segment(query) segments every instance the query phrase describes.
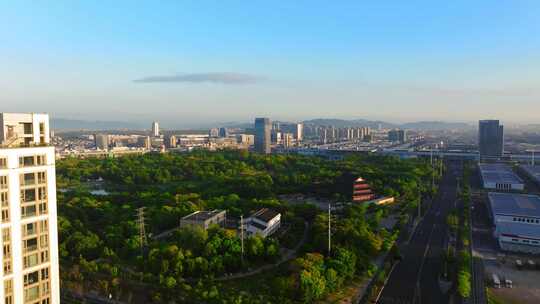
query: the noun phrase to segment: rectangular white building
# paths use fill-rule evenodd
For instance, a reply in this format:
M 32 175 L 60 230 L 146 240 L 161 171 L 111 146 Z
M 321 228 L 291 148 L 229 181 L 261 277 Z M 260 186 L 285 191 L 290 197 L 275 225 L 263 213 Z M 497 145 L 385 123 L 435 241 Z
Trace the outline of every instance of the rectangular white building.
M 243 221 L 243 229 L 245 230 L 248 236 L 259 235 L 265 238 L 278 230 L 280 226 L 281 222 L 281 214 L 273 210 L 266 208 L 262 208 Z
M 58 249 L 55 171 L 55 154 L 54 147 L 49 145 L 49 120 L 47 114 L 26 114 L 0 113 L 0 196 L 1 224 L 3 249 L 0 254 L 3 266 L 0 270 L 0 296 L 6 304 L 20 303 L 43 304 L 60 303 L 59 284 L 59 264 Z
M 488 195 L 490 211 L 490 216 L 495 226 L 494 235 L 497 239 L 501 249 L 509 251 L 517 251 L 537 254 L 540 253 L 540 197 L 535 195 L 531 195 L 507 193 L 500 193 L 490 192 Z

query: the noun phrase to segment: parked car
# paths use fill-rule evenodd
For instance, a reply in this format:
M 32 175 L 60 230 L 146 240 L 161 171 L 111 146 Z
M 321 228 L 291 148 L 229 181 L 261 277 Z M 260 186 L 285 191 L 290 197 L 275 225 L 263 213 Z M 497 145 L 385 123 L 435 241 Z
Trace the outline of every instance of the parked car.
M 517 259 L 515 263 L 517 268 L 520 270 L 523 268 L 523 264 L 521 260 Z
M 492 274 L 492 279 L 493 287 L 499 289 L 497 288 L 501 288 L 501 283 L 499 278 L 496 273 Z

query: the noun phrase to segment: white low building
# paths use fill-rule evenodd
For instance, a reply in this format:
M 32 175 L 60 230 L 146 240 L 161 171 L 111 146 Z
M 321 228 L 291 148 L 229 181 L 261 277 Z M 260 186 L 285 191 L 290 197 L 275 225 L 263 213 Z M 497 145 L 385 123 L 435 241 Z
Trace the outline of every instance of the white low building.
M 501 249 L 509 251 L 514 251 L 540 254 L 540 197 L 535 195 L 516 194 L 508 193 L 497 193 L 491 192 L 488 194 L 490 211 L 490 215 L 495 226 L 494 235 L 497 239 Z
M 273 234 L 279 229 L 281 222 L 281 214 L 273 210 L 267 208 L 263 208 L 254 213 L 243 221 L 243 228 L 247 235 L 248 236 L 259 235 L 263 237 L 266 237 Z
M 492 189 L 500 191 L 524 191 L 524 181 L 515 174 L 510 166 L 506 164 L 492 163 L 485 163 L 483 164 L 479 164 L 480 173 L 482 178 L 483 186 L 486 189 Z

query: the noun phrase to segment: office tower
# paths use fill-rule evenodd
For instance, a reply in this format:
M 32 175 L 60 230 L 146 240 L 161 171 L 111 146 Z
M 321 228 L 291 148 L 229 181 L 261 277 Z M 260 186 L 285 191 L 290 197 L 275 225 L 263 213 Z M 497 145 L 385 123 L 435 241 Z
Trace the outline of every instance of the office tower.
M 405 130 L 397 129 L 393 129 L 395 130 L 390 130 L 388 133 L 388 140 L 392 142 L 396 142 L 405 143 L 407 139 L 406 136 L 406 132 Z
M 48 114 L 0 113 L 0 196 L 1 222 L 3 251 L 0 253 L 3 265 L 1 273 L 0 288 L 1 302 L 6 303 L 42 303 L 55 304 L 60 303 L 56 196 L 55 173 L 55 149 L 50 143 Z
M 175 135 L 171 135 L 169 138 L 168 144 L 169 142 L 169 148 L 176 148 L 177 146 L 177 139 Z
M 109 146 L 109 136 L 106 134 L 96 134 L 95 133 L 94 138 L 96 149 L 103 150 L 108 150 Z
M 490 158 L 500 158 L 503 153 L 504 138 L 503 131 L 503 126 L 499 124 L 499 120 L 480 120 L 479 123 L 479 140 L 478 138 L 479 146 L 480 156 Z
M 229 133 L 228 135 L 228 130 L 227 128 L 223 128 L 223 127 L 219 129 L 219 137 L 225 138 L 228 137 Z
M 213 128 L 209 130 L 209 137 L 218 137 L 219 135 L 219 129 L 217 128 Z
M 152 124 L 152 135 L 155 137 L 159 137 L 160 133 L 159 128 L 159 123 L 154 121 Z
M 271 153 L 271 129 L 272 125 L 269 118 L 255 118 L 255 150 L 256 152 L 268 154 Z

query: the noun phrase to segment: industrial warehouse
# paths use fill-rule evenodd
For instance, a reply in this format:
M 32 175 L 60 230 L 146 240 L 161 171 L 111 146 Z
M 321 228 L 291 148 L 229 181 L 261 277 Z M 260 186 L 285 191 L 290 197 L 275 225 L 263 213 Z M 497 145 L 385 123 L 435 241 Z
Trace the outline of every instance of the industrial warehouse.
M 521 172 L 522 172 L 533 182 L 538 186 L 540 187 L 540 166 L 528 165 L 521 165 L 520 168 Z
M 481 175 L 483 186 L 486 189 L 492 189 L 500 191 L 524 191 L 524 183 L 522 179 L 517 176 L 509 165 L 503 164 L 494 164 L 479 164 L 479 167 Z
M 513 251 L 540 254 L 540 197 L 535 195 L 490 192 L 488 195 L 490 211 L 490 216 L 495 226 L 494 235 L 497 239 L 501 249 L 509 251 Z

